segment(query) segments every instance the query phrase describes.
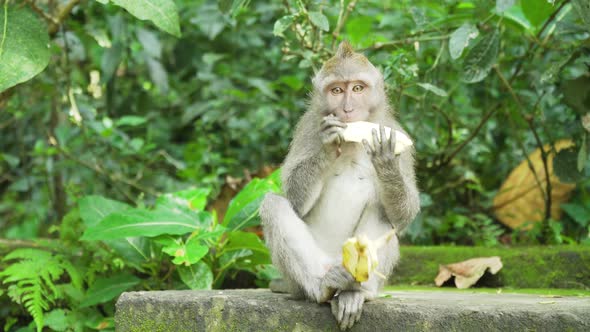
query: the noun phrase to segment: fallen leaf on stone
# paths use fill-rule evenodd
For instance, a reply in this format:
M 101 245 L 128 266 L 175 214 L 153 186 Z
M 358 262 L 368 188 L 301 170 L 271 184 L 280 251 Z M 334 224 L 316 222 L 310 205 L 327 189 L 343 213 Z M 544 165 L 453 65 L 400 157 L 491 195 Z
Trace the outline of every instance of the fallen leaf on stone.
M 439 265 L 439 273 L 435 279 L 435 283 L 439 288 L 448 280 L 452 277 L 455 277 L 455 284 L 457 288 L 462 289 L 468 288 L 476 283 L 484 274 L 488 269 L 491 274 L 496 274 L 503 266 L 500 257 L 496 256 L 490 257 L 474 258 L 461 262 L 445 265 Z

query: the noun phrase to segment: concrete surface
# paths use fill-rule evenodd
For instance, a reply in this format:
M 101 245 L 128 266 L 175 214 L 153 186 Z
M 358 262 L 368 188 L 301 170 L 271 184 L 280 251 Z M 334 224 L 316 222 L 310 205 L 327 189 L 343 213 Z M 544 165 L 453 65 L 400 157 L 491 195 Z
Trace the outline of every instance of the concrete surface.
M 489 294 L 449 291 L 396 291 L 386 293 L 385 297 L 365 303 L 362 319 L 349 331 L 511 331 L 590 331 L 590 297 L 544 297 L 537 295 L 511 294 Z M 327 304 L 322 305 L 291 299 L 288 295 L 272 293 L 265 289 L 251 290 L 177 291 L 131 292 L 123 293 L 117 302 L 116 331 L 175 331 L 339 331 Z

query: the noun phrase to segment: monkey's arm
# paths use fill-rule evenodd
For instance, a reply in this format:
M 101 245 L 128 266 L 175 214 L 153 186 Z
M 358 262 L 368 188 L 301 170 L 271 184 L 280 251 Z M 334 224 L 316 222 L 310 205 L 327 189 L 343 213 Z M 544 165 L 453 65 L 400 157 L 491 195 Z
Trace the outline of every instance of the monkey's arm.
M 335 158 L 336 150 L 332 143 L 340 137 L 342 129 L 345 125 L 339 120 L 325 117 L 323 119 L 312 112 L 308 111 L 302 118 L 298 125 L 288 154 L 282 169 L 282 179 L 284 192 L 297 214 L 302 218 L 312 209 L 319 197 L 324 185 L 323 174 L 331 159 Z
M 381 141 L 377 137 L 377 132 L 373 131 L 373 143 L 374 148 L 369 147 L 365 140 L 365 147 L 370 155 L 379 181 L 379 197 L 387 219 L 394 225 L 400 234 L 413 220 L 420 210 L 420 200 L 415 178 L 413 154 L 413 149 L 411 148 L 396 156 L 393 151 L 395 151 L 395 135 L 391 135 L 389 140 L 385 139 L 385 132 L 382 126 L 379 134 Z

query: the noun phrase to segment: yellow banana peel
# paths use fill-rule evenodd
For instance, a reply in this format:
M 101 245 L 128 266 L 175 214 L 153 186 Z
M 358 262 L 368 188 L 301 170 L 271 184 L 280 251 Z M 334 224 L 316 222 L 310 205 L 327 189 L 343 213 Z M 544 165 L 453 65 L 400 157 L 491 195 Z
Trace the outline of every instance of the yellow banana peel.
M 378 261 L 377 250 L 388 242 L 395 234 L 395 229 L 393 229 L 375 241 L 370 240 L 367 236 L 361 234 L 355 237 L 350 238 L 346 240 L 343 246 L 342 257 L 343 265 L 347 271 L 351 273 L 357 282 L 363 282 L 368 280 L 370 275 L 372 272 L 385 279 L 385 276 L 377 271 Z

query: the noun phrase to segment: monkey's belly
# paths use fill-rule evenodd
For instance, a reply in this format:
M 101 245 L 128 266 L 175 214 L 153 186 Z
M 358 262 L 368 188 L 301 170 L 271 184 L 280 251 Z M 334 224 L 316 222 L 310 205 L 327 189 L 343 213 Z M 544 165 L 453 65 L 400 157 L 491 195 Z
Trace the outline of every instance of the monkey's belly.
M 374 219 L 375 215 L 371 213 L 365 213 L 365 207 L 372 204 L 376 196 L 374 180 L 375 176 L 371 165 L 362 160 L 348 162 L 343 165 L 335 165 L 324 186 L 322 194 L 313 208 L 305 219 L 318 245 L 327 253 L 337 257 L 341 256 L 342 245 L 347 238 L 351 237 L 360 223 L 371 222 L 363 219 L 369 218 Z

